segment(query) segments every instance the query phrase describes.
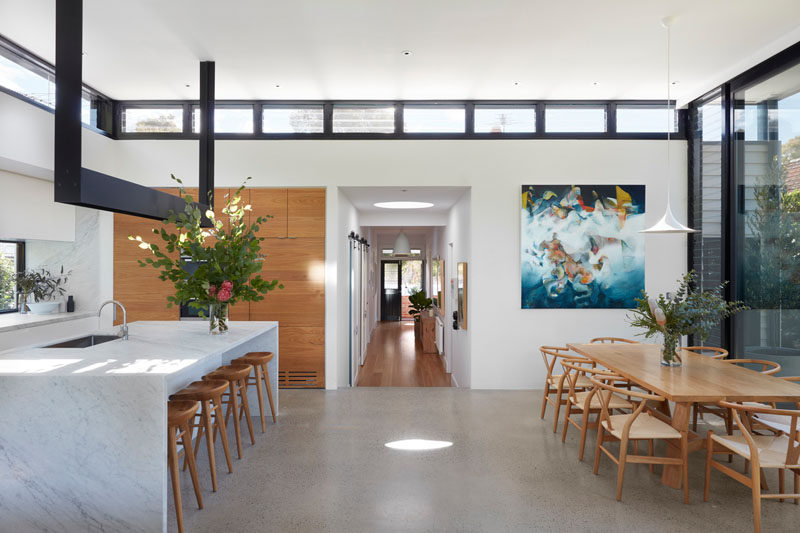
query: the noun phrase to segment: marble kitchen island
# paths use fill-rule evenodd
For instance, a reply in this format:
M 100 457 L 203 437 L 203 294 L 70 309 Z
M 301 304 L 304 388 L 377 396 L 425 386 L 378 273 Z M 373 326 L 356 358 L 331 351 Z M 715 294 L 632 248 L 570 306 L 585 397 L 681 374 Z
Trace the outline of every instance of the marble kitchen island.
M 36 531 L 166 531 L 168 494 L 166 404 L 168 396 L 213 369 L 250 351 L 270 351 L 276 354 L 268 367 L 277 410 L 278 406 L 278 322 L 231 322 L 227 336 L 209 336 L 207 321 L 176 322 L 136 322 L 129 324 L 131 336 L 87 348 L 14 348 L 0 354 L 0 530 L 17 532 Z M 195 505 L 193 494 L 184 496 L 184 505 Z M 251 400 L 251 413 L 258 414 L 258 403 Z M 234 473 L 243 466 L 244 462 L 234 462 Z M 219 468 L 220 475 L 227 475 L 227 469 Z

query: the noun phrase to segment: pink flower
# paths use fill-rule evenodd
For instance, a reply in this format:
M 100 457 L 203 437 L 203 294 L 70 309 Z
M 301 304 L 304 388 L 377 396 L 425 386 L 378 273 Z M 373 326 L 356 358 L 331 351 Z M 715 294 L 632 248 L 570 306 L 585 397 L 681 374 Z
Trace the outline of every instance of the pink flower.
M 217 291 L 217 287 L 213 285 L 210 285 L 208 292 L 211 297 L 213 297 L 216 295 Z
M 221 288 L 226 290 L 231 291 L 233 287 L 231 282 L 227 280 L 226 280 L 221 284 Z
M 228 301 L 231 297 L 232 295 L 230 290 L 225 288 L 222 288 L 219 292 L 217 296 L 217 297 L 220 302 L 224 302 Z

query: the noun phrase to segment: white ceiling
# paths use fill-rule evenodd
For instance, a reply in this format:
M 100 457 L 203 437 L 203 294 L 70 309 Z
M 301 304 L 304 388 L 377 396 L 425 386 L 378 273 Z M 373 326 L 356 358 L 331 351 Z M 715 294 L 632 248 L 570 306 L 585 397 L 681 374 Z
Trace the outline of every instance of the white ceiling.
M 340 187 L 341 190 L 361 213 L 379 213 L 389 215 L 412 213 L 448 213 L 451 207 L 459 200 L 467 189 L 463 187 Z M 429 208 L 396 210 L 375 207 L 373 203 L 389 201 L 411 201 L 430 202 L 435 205 Z
M 673 79 L 678 81 L 672 96 L 684 99 L 694 97 L 800 39 L 800 0 L 648 0 L 573 0 L 568 2 L 519 0 L 309 0 L 271 1 L 239 0 L 84 0 L 84 81 L 116 99 L 158 99 L 197 98 L 198 61 L 216 60 L 218 99 L 648 99 L 665 97 L 665 31 L 659 23 L 664 16 L 677 15 L 673 30 Z M 53 62 L 54 58 L 54 0 L 0 0 L 0 33 Z

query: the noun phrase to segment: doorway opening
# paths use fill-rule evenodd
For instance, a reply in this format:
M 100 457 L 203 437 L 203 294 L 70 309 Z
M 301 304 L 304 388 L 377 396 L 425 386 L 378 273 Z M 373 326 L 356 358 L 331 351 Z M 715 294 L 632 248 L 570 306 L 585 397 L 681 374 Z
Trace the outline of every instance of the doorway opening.
M 421 259 L 412 259 L 408 260 L 381 260 L 381 321 L 387 321 L 414 320 L 411 310 L 411 304 L 409 297 L 416 292 L 425 291 L 425 261 Z

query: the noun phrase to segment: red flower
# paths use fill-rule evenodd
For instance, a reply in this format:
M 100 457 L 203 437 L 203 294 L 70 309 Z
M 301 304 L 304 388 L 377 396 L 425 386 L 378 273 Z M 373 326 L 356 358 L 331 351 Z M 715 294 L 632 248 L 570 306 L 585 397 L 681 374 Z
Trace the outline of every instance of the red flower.
M 213 297 L 216 295 L 217 291 L 217 287 L 213 285 L 210 285 L 208 292 L 211 297 Z
M 232 282 L 231 282 L 227 280 L 221 284 L 221 288 L 226 290 L 231 291 L 233 287 Z
M 219 292 L 217 296 L 217 297 L 220 302 L 224 302 L 228 301 L 231 297 L 232 296 L 231 291 L 225 288 L 222 288 Z

